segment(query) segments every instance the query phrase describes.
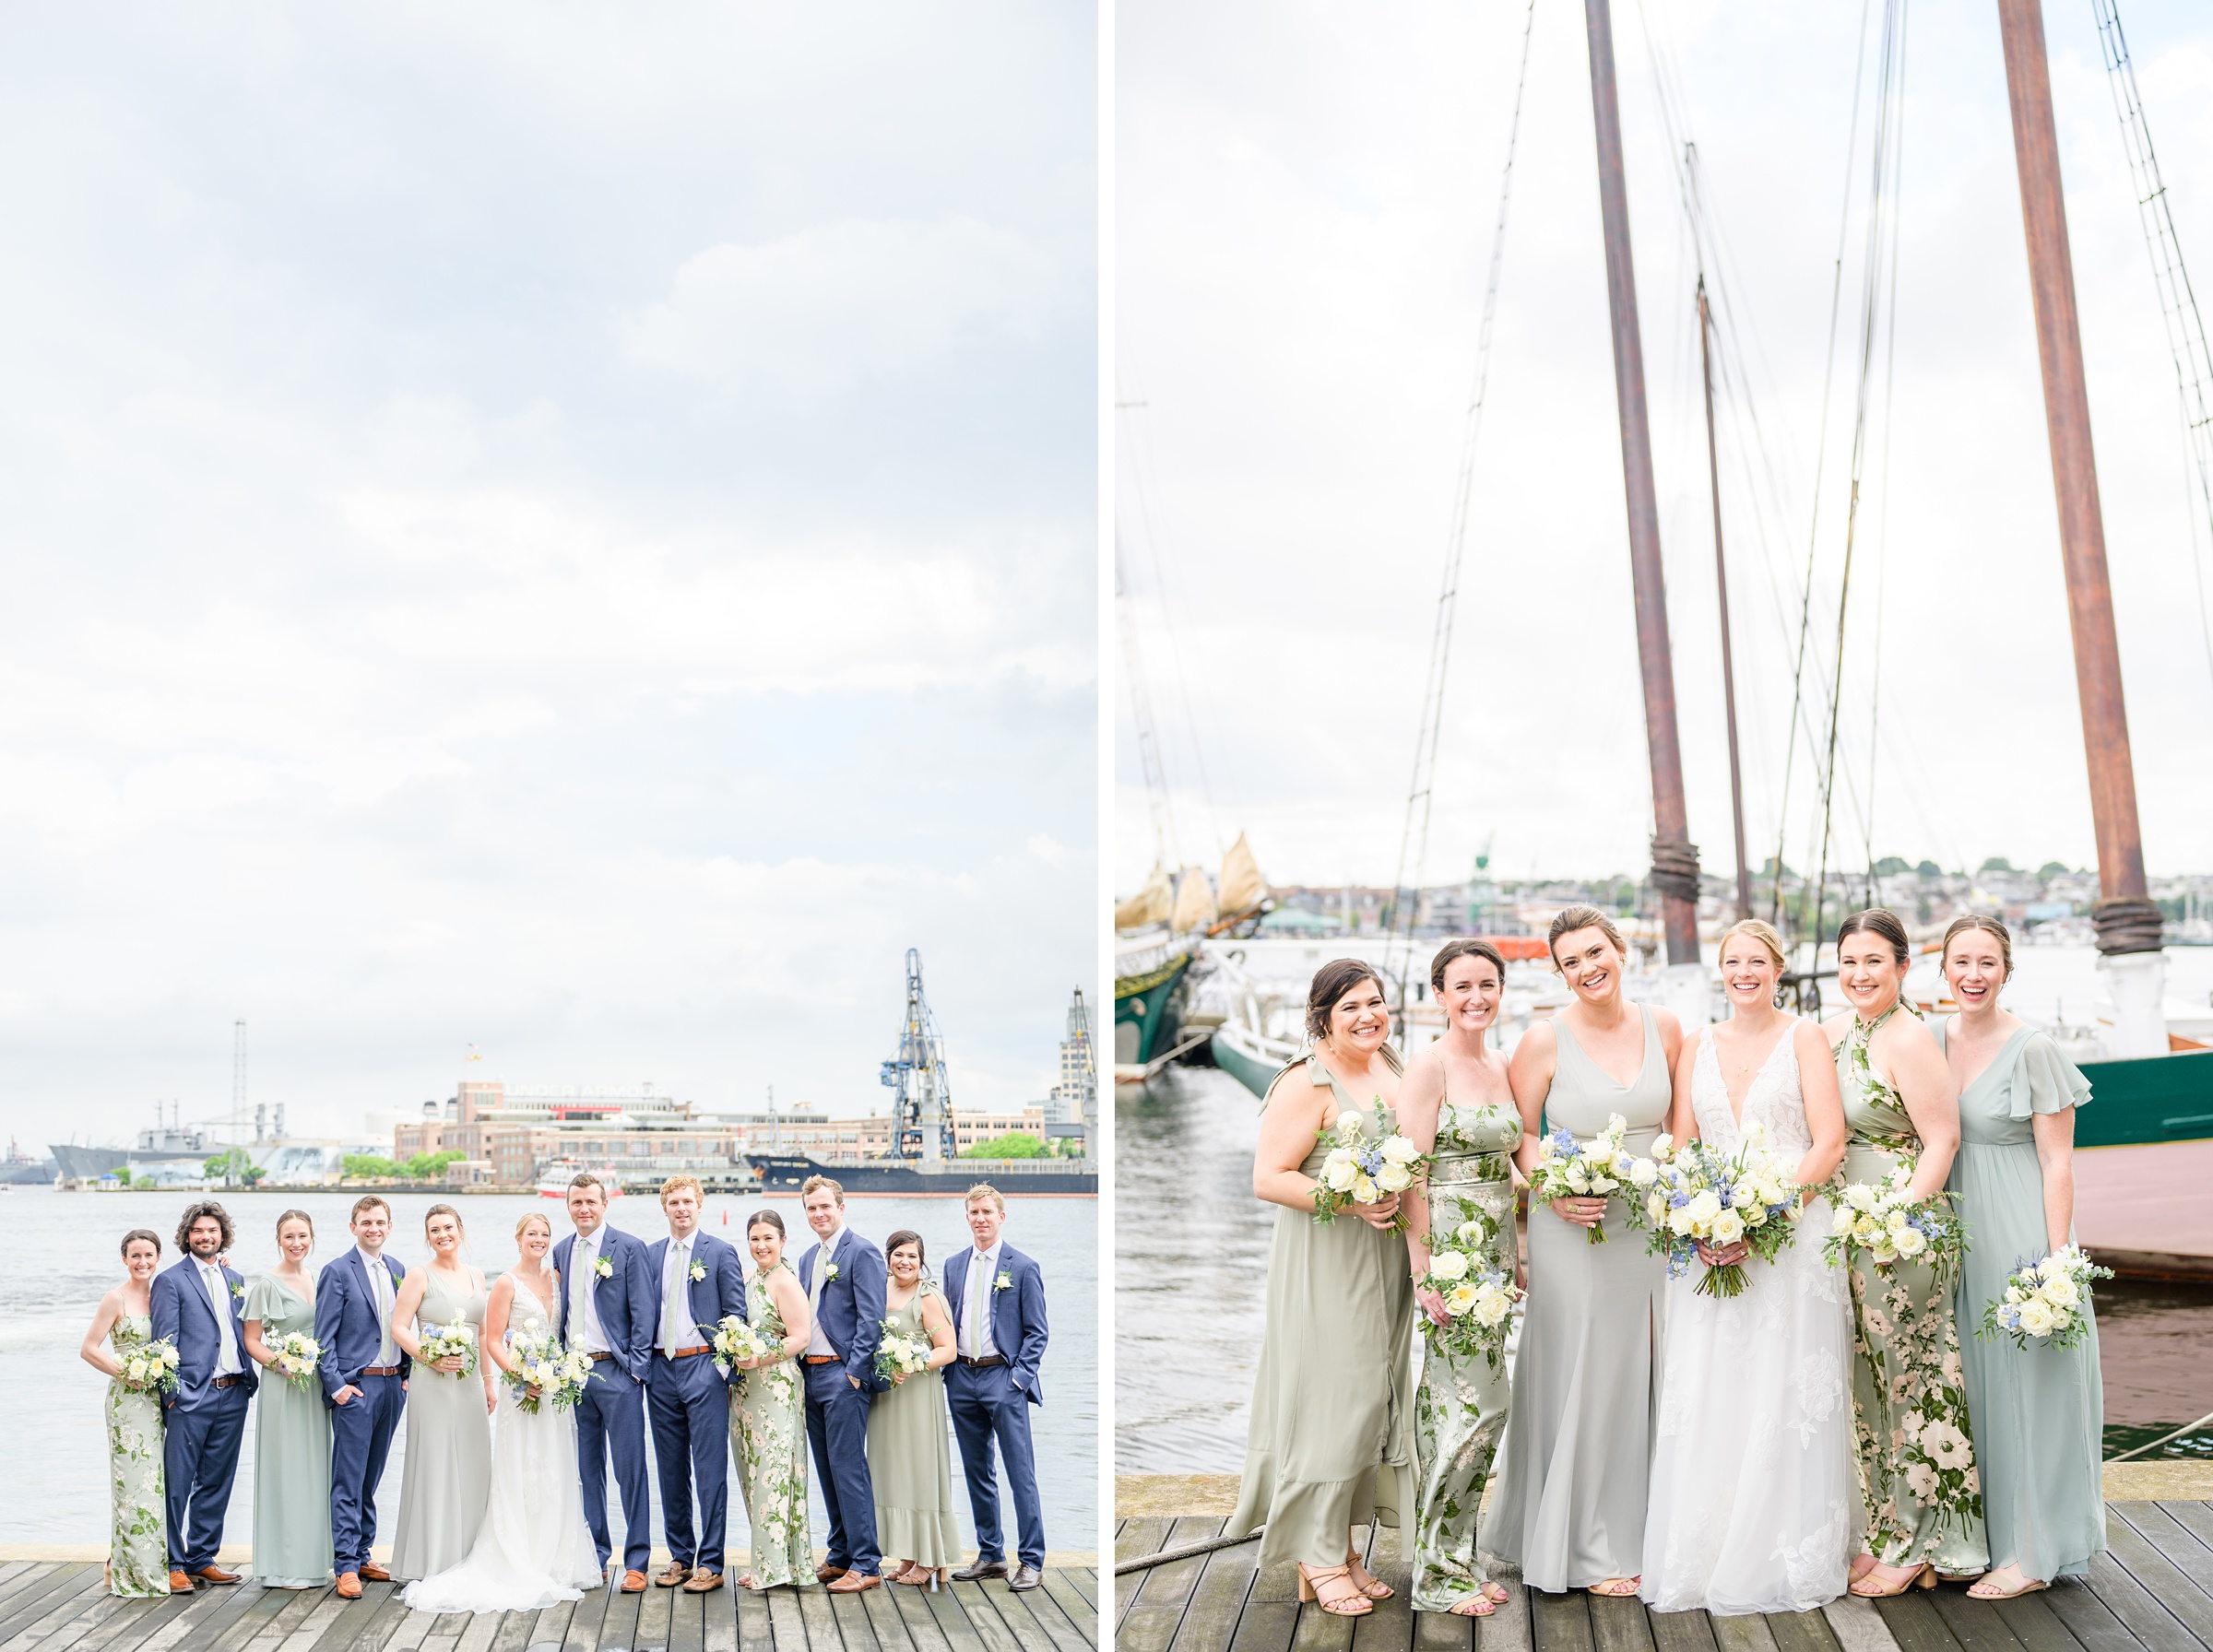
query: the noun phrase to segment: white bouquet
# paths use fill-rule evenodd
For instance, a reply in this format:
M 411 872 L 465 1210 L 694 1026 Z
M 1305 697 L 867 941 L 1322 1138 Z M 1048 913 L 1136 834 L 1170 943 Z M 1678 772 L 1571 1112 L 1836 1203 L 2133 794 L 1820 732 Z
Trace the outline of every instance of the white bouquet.
M 304 1332 L 287 1332 L 269 1346 L 273 1357 L 272 1369 L 288 1379 L 295 1388 L 304 1392 L 312 1388 L 319 1367 L 322 1350 L 315 1339 Z
M 1628 1127 L 1619 1114 L 1609 1115 L 1605 1129 L 1580 1147 L 1572 1131 L 1564 1127 L 1541 1139 L 1536 1162 L 1530 1174 L 1530 1198 L 1544 1204 L 1562 1198 L 1604 1198 L 1616 1191 L 1629 1177 L 1633 1162 L 1621 1146 Z M 1587 1244 L 1607 1243 L 1603 1220 L 1587 1230 Z
M 1368 1135 L 1362 1115 L 1350 1109 L 1342 1109 L 1334 1126 L 1318 1131 L 1318 1138 L 1331 1141 L 1313 1196 L 1315 1221 L 1325 1225 L 1350 1204 L 1373 1204 L 1387 1196 L 1406 1191 L 1430 1161 L 1407 1137 L 1391 1128 L 1380 1096 L 1372 1103 L 1378 1134 Z M 1393 1217 L 1391 1229 L 1404 1231 L 1403 1217 Z
M 1756 1119 L 1746 1121 L 1739 1151 L 1733 1157 L 1699 1139 L 1677 1149 L 1664 1133 L 1654 1140 L 1651 1157 L 1633 1162 L 1627 1180 L 1643 1198 L 1629 1202 L 1630 1225 L 1649 1231 L 1648 1252 L 1666 1256 L 1671 1279 L 1685 1275 L 1701 1243 L 1713 1249 L 1745 1243 L 1752 1254 L 1770 1262 L 1790 1241 L 1804 1203 L 1792 1162 L 1766 1150 L 1764 1127 Z M 1741 1263 L 1709 1265 L 1695 1293 L 1730 1297 L 1740 1294 L 1748 1281 Z
M 177 1386 L 177 1372 L 180 1355 L 172 1341 L 155 1338 L 122 1359 L 119 1378 L 126 1388 L 136 1392 L 173 1391 Z
M 1501 1369 L 1510 1314 L 1524 1293 L 1507 1270 L 1484 1268 L 1480 1247 L 1493 1233 L 1488 1221 L 1473 1220 L 1462 1224 L 1454 1237 L 1469 1248 L 1448 1247 L 1433 1249 L 1428 1268 L 1419 1282 L 1421 1288 L 1436 1292 L 1443 1302 L 1449 1323 L 1441 1327 L 1424 1314 L 1424 1330 L 1434 1347 L 1462 1359 L 1482 1353 L 1495 1372 Z
M 897 1375 L 911 1375 L 926 1369 L 930 1348 L 927 1341 L 908 1337 L 896 1332 L 896 1320 L 881 1320 L 882 1334 L 874 1363 L 875 1375 L 888 1382 Z
M 438 1360 L 451 1357 L 462 1359 L 463 1364 L 459 1372 L 446 1375 L 465 1377 L 476 1369 L 476 1346 L 472 1328 L 464 1324 L 444 1326 L 425 1324 L 419 1363 L 432 1368 Z
M 2084 1311 L 2090 1298 L 2093 1280 L 2113 1278 L 2113 1270 L 2094 1265 L 2077 1245 L 2070 1244 L 2038 1262 L 2026 1264 L 2010 1275 L 2003 1297 L 1986 1304 L 1977 1336 L 1982 1339 L 2010 1335 L 2017 1347 L 2025 1350 L 2030 1338 L 2048 1339 L 2049 1347 L 2066 1351 L 2079 1344 L 2087 1328 Z
M 779 1351 L 782 1339 L 765 1338 L 745 1320 L 735 1315 L 725 1316 L 711 1327 L 703 1326 L 696 1328 L 710 1336 L 712 1345 L 726 1373 L 742 1362 Z
M 1954 1280 L 1966 1249 L 1964 1226 L 1951 1210 L 1949 1193 L 1943 1191 L 1917 1201 L 1907 1195 L 1915 1169 L 1915 1159 L 1902 1155 L 1880 1182 L 1847 1184 L 1834 1194 L 1835 1210 L 1831 1233 L 1825 1244 L 1825 1257 L 1832 1267 L 1845 1260 L 1851 1248 L 1863 1249 L 1876 1267 L 1888 1273 L 1899 1261 L 1925 1262 L 1941 1286 Z
M 550 1334 L 511 1333 L 509 1346 L 515 1359 L 515 1369 L 502 1375 L 515 1393 L 519 1409 L 536 1415 L 546 1402 L 557 1411 L 572 1408 L 582 1395 L 593 1365 L 589 1356 L 579 1351 L 564 1351 Z

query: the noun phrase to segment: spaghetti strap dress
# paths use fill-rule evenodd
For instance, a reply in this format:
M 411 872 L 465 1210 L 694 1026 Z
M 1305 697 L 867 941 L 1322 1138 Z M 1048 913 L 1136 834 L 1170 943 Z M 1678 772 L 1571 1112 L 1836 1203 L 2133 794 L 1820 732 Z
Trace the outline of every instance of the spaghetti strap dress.
M 2094 1310 L 2087 1297 L 2082 1306 L 2088 1333 L 2076 1348 L 2061 1351 L 2035 1339 L 2023 1350 L 2007 1338 L 1977 1339 L 1984 1305 L 2001 1297 L 2011 1271 L 2049 1253 L 2041 1170 L 2034 1141 L 2032 1118 L 2088 1103 L 2091 1086 L 2046 1032 L 2023 1026 L 1959 1096 L 1962 1142 L 1949 1178 L 1973 1240 L 1955 1296 L 1957 1315 L 1966 1330 L 1960 1350 L 1994 1567 L 2016 1563 L 2028 1579 L 2087 1575 L 2091 1557 L 2107 1548 L 2101 1478 L 2102 1384 Z M 1933 1028 L 1944 1044 L 1945 1023 Z
M 1640 1575 L 1660 1351 L 1664 1328 L 1665 1263 L 1628 1229 L 1620 1194 L 1608 1198 L 1605 1244 L 1589 1244 L 1583 1229 L 1533 1208 L 1528 1224 L 1528 1293 L 1511 1384 L 1511 1421 L 1504 1448 L 1505 1463 L 1481 1539 L 1485 1552 L 1518 1567 L 1529 1587 L 1555 1592 Z M 1598 1135 L 1615 1113 L 1628 1125 L 1623 1150 L 1646 1157 L 1670 1110 L 1673 1089 L 1653 1009 L 1639 1005 L 1645 1044 L 1644 1061 L 1630 1085 L 1616 1082 L 1585 1053 L 1566 1023 L 1556 1021 L 1556 1071 L 1543 1110 L 1547 1129 L 1566 1127 L 1581 1142 Z
M 1277 1209 L 1267 1280 L 1267 1319 L 1258 1368 L 1239 1501 L 1225 1535 L 1240 1537 L 1265 1524 L 1260 1565 L 1298 1562 L 1318 1569 L 1344 1564 L 1351 1528 L 1372 1522 L 1402 1529 L 1414 1505 L 1411 1416 L 1415 1306 L 1402 1234 L 1375 1228 L 1347 1211 L 1323 1225 L 1305 1211 Z M 1376 1137 L 1375 1098 L 1351 1096 L 1316 1056 L 1284 1068 L 1331 1091 L 1336 1109 L 1360 1115 L 1370 1138 Z M 1299 1169 L 1317 1176 L 1327 1154 L 1319 1140 Z M 1384 1129 L 1395 1129 L 1395 1115 L 1386 1109 Z
M 390 1569 L 396 1578 L 408 1581 L 432 1577 L 459 1564 L 470 1552 L 483 1521 L 491 1479 L 491 1426 L 484 1398 L 483 1374 L 478 1369 L 449 1375 L 418 1363 L 413 1369 L 407 1393 L 407 1435 L 400 1504 Z M 473 1279 L 467 1294 L 458 1294 L 432 1268 L 426 1268 L 426 1287 L 416 1315 L 417 1328 L 428 1336 L 432 1328 L 465 1331 L 476 1342 L 488 1304 L 488 1289 Z
M 1980 1573 L 1989 1566 L 1983 1514 L 1953 1299 L 1927 1262 L 1904 1259 L 1878 1266 L 1854 1246 L 1849 1264 L 1854 1337 L 1852 1387 L 1855 1445 L 1864 1505 L 1862 1548 L 1886 1566 L 1934 1564 L 1943 1573 Z M 1878 1182 L 1904 1157 L 1919 1156 L 1923 1143 L 1898 1093 L 1872 1069 L 1868 1040 L 1902 1006 L 1895 1004 L 1869 1023 L 1857 1017 L 1834 1053 L 1849 1136 L 1841 1175 L 1848 1185 Z M 1963 1211 L 1970 1248 L 1981 1243 L 1972 1211 Z

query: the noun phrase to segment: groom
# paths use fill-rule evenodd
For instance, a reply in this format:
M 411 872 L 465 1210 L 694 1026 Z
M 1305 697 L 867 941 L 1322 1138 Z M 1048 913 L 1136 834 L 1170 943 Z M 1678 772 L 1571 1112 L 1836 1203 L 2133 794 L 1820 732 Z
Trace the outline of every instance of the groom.
M 220 1204 L 202 1201 L 186 1209 L 176 1236 L 183 1258 L 153 1280 L 149 1294 L 153 1338 L 171 1341 L 179 1352 L 176 1387 L 164 1401 L 163 1460 L 170 1593 L 191 1594 L 195 1578 L 231 1586 L 241 1579 L 215 1564 L 251 1398 L 257 1388 L 257 1367 L 243 1352 L 243 1279 L 218 1260 L 232 1243 L 232 1224 Z
M 803 1358 L 806 1426 L 830 1523 L 826 1564 L 817 1568 L 817 1578 L 834 1592 L 856 1593 L 879 1587 L 881 1563 L 867 1451 L 868 1420 L 872 1395 L 890 1386 L 874 1374 L 874 1363 L 885 1311 L 886 1265 L 882 1251 L 845 1226 L 842 1186 L 818 1174 L 802 1184 L 802 1206 L 809 1224 L 820 1241 L 801 1261 L 798 1281 L 809 1294 L 812 1330 Z
M 645 1391 L 657 1463 L 669 1564 L 656 1584 L 701 1595 L 722 1587 L 725 1557 L 731 1379 L 741 1375 L 717 1363 L 709 1338 L 723 1317 L 746 1316 L 743 1273 L 738 1254 L 729 1244 L 698 1229 L 704 1197 L 698 1180 L 681 1174 L 666 1180 L 659 1195 L 670 1236 L 650 1247 L 651 1265 L 661 1292 L 657 1335 Z
M 589 1354 L 594 1368 L 575 1409 L 580 1481 L 586 1518 L 604 1576 L 611 1549 L 607 1513 L 606 1471 L 611 1456 L 625 1521 L 622 1592 L 643 1593 L 650 1557 L 650 1510 L 644 1393 L 657 1322 L 656 1284 L 645 1242 L 606 1223 L 607 1196 L 599 1179 L 587 1171 L 573 1177 L 566 1203 L 575 1232 L 553 1248 L 562 1284 L 556 1330 L 565 1346 Z
M 410 1362 L 393 1339 L 391 1318 L 404 1266 L 382 1254 L 391 1222 L 389 1207 L 383 1198 L 371 1194 L 355 1201 L 349 1224 L 356 1245 L 320 1269 L 315 1291 L 315 1337 L 324 1351 L 317 1371 L 332 1414 L 331 1515 L 337 1595 L 349 1600 L 361 1597 L 361 1580 L 388 1581 L 390 1573 L 371 1560 L 376 1528 L 375 1494 L 403 1412 Z
M 1039 1265 L 1000 1237 L 1006 1212 L 1000 1194 L 987 1183 L 970 1188 L 965 1206 L 973 1247 L 947 1260 L 945 1280 L 958 1357 L 946 1370 L 946 1397 L 967 1483 L 980 1554 L 973 1564 L 953 1574 L 957 1581 L 1008 1575 L 1011 1591 L 1027 1591 L 1040 1587 L 1045 1545 L 1032 1446 L 1029 1408 L 1042 1403 L 1037 1372 L 1048 1340 L 1044 1290 Z M 1019 1531 L 1018 1565 L 1009 1576 L 1002 1546 L 994 1442 L 1011 1486 Z

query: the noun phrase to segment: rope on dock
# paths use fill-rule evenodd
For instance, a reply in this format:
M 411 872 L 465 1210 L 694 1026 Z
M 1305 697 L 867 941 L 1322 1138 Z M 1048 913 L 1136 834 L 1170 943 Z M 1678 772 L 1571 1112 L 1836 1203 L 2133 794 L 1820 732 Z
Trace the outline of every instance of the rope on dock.
M 2104 1461 L 2109 1462 L 2122 1462 L 2168 1444 L 2213 1422 L 2213 1412 L 2176 1430 L 2170 1434 Z
M 1265 1527 L 1258 1527 L 1239 1537 L 1220 1537 L 1179 1546 L 1116 1564 L 1113 1574 L 1117 1576 L 1255 1540 L 1262 1535 Z

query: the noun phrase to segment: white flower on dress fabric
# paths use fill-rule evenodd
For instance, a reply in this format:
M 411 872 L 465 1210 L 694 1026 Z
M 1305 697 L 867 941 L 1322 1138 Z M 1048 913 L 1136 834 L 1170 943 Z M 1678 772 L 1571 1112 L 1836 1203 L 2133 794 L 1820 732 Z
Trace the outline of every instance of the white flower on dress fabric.
M 1903 1402 L 1911 1391 L 1914 1379 L 1911 1372 L 1902 1373 L 1890 1382 L 1890 1396 L 1894 1403 Z M 1914 1427 L 1917 1433 L 1919 1425 L 1915 1423 Z
M 1888 1336 L 1892 1328 L 1891 1323 L 1880 1309 L 1870 1304 L 1865 1309 L 1864 1316 L 1867 1328 L 1870 1334 L 1879 1338 Z
M 1909 1488 L 1916 1497 L 1925 1502 L 1934 1498 L 1938 1489 L 1938 1482 L 1936 1471 L 1926 1463 L 1915 1462 L 1907 1465 L 1904 1477 Z
M 1465 1280 L 1469 1268 L 1469 1260 L 1465 1254 L 1454 1251 L 1443 1251 L 1432 1257 L 1429 1270 L 1435 1277 L 1454 1280 Z
M 1979 1470 L 1970 1465 L 1965 1472 L 1964 1481 L 1965 1490 L 1970 1493 L 1978 1493 L 1980 1488 Z
M 1940 1469 L 1962 1469 L 1970 1466 L 1972 1460 L 1971 1449 L 1966 1435 L 1951 1423 L 1939 1420 L 1923 1430 L 1920 1438 L 1922 1447 Z
M 1947 1383 L 1953 1386 L 1959 1386 L 1963 1381 L 1963 1367 L 1960 1354 L 1955 1350 L 1948 1350 L 1943 1357 L 1941 1368 Z

